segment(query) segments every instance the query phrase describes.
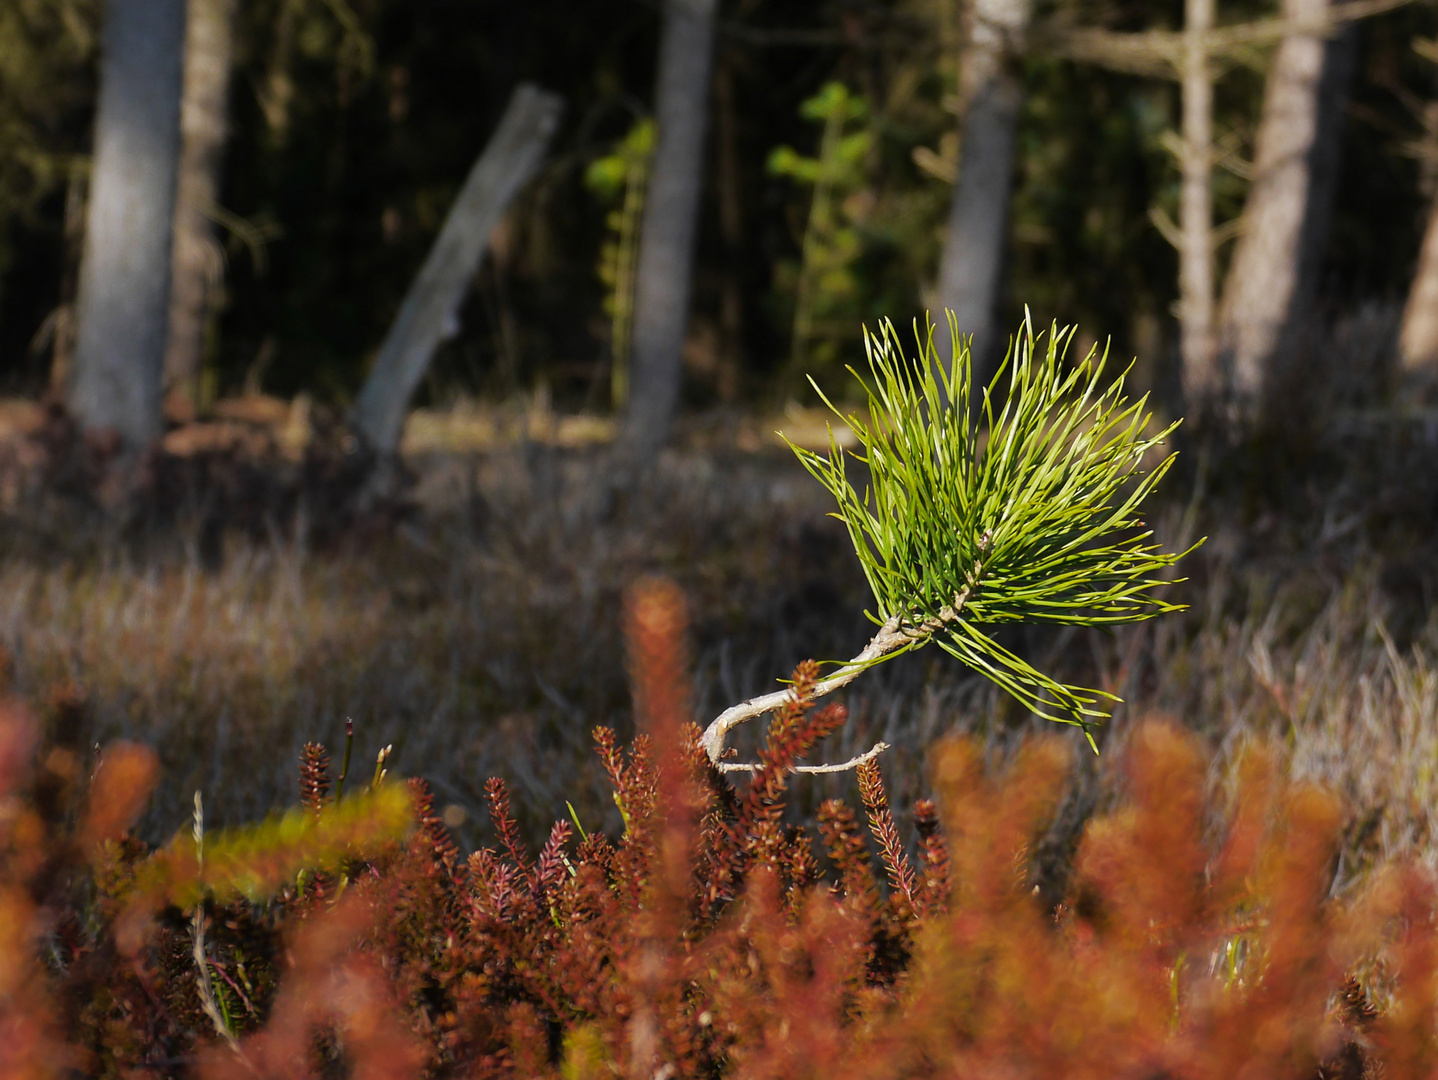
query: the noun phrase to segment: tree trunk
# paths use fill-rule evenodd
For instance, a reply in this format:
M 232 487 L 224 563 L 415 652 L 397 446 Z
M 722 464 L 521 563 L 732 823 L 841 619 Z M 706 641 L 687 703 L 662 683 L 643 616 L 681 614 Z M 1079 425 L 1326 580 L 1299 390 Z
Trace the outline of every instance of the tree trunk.
M 1180 260 L 1180 326 L 1184 407 L 1201 411 L 1214 403 L 1222 387 L 1216 363 L 1214 335 L 1214 269 L 1212 227 L 1212 108 L 1213 80 L 1206 37 L 1214 25 L 1214 0 L 1186 0 L 1181 74 L 1182 132 L 1179 254 Z
M 1417 264 L 1404 309 L 1399 338 L 1400 365 L 1404 371 L 1432 381 L 1438 374 L 1438 100 L 1426 105 L 1424 120 L 1426 136 L 1421 146 L 1424 192 L 1429 198 L 1428 216 Z
M 995 323 L 1004 263 L 1017 131 L 1022 99 L 1021 83 L 1009 69 L 1032 15 L 1029 0 L 977 0 L 973 8 L 961 65 L 961 144 L 959 165 L 940 270 L 938 299 L 943 308 L 953 311 L 960 331 L 973 336 L 972 353 L 981 372 L 999 344 Z
M 1302 300 L 1305 231 L 1312 235 L 1311 211 L 1317 209 L 1314 189 L 1315 154 L 1327 151 L 1318 135 L 1326 49 L 1321 31 L 1291 33 L 1280 42 L 1269 70 L 1255 150 L 1254 178 L 1244 211 L 1244 231 L 1240 234 L 1222 296 L 1220 342 L 1225 367 L 1230 369 L 1234 401 L 1241 411 L 1252 412 L 1260 400 L 1270 363 Z M 1328 0 L 1284 0 L 1283 9 L 1286 18 L 1318 25 L 1328 13 Z
M 1431 377 L 1438 372 L 1438 196 L 1430 203 L 1429 214 L 1415 275 L 1408 295 L 1402 319 L 1399 342 L 1402 368 L 1406 371 Z
M 742 365 L 744 326 L 743 282 L 746 248 L 741 188 L 738 110 L 736 106 L 732 70 L 722 65 L 717 73 L 715 86 L 718 109 L 718 184 L 719 222 L 725 250 L 724 271 L 721 287 L 719 323 L 721 338 L 715 388 L 720 401 L 726 405 L 734 403 L 738 397 Z
M 629 399 L 624 431 L 626 448 L 639 459 L 646 458 L 666 442 L 677 408 L 682 370 L 681 353 L 687 322 L 699 206 L 717 0 L 666 0 L 655 103 L 657 138 L 640 236 L 635 298 L 635 317 Z
M 169 340 L 164 362 L 164 384 L 167 411 L 177 418 L 193 418 L 197 404 L 197 384 L 205 330 L 223 280 L 223 257 L 215 237 L 213 209 L 218 203 L 221 158 L 227 134 L 228 96 L 233 46 L 233 23 L 238 0 L 189 0 L 181 120 L 182 145 L 178 180 L 169 322 Z
M 397 451 L 409 400 L 422 378 L 436 347 L 458 330 L 458 311 L 491 235 L 517 193 L 537 169 L 559 121 L 563 102 L 557 97 L 526 83 L 517 88 L 494 135 L 468 176 L 424 264 L 406 296 L 355 405 L 351 421 L 370 449 L 384 459 Z
M 1309 192 L 1300 237 L 1297 285 L 1291 312 L 1296 316 L 1310 310 L 1318 299 L 1337 197 L 1343 154 L 1343 140 L 1352 88 L 1359 61 L 1359 26 L 1352 22 L 1343 24 L 1324 43 L 1323 71 L 1320 83 L 1317 127 L 1314 144 L 1309 156 L 1310 179 Z
M 92 179 L 78 297 L 78 333 L 69 398 L 70 408 L 85 430 L 115 430 L 127 450 L 137 450 L 161 432 L 161 379 L 167 332 L 172 230 L 180 139 L 180 110 L 185 23 L 185 0 L 109 0 L 105 11 Z

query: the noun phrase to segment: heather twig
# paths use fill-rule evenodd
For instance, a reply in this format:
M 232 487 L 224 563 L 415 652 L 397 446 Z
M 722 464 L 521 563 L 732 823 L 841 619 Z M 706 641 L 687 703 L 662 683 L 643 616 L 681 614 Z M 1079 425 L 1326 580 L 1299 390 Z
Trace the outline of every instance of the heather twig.
M 831 799 L 823 803 L 818 811 L 819 830 L 826 846 L 829 858 L 838 875 L 838 885 L 847 901 L 864 910 L 871 910 L 877 899 L 874 879 L 866 846 L 857 824 L 853 810 L 841 800 Z
M 502 846 L 517 870 L 527 878 L 532 878 L 532 870 L 528 861 L 517 823 L 512 814 L 508 789 L 503 780 L 494 777 L 487 780 L 485 794 L 489 814 Z
M 419 831 L 436 862 L 453 874 L 460 870 L 459 849 L 440 817 L 434 813 L 433 796 L 427 783 L 417 777 L 408 780 L 408 789 L 415 808 L 415 816 Z
M 930 799 L 920 799 L 915 802 L 913 810 L 915 826 L 919 836 L 919 884 L 917 892 L 920 901 L 918 909 L 921 915 L 928 915 L 942 910 L 947 901 L 949 889 L 949 861 L 947 847 L 941 830 L 936 804 Z
M 860 793 L 868 814 L 871 831 L 879 844 L 882 858 L 892 887 L 903 896 L 913 910 L 917 907 L 915 889 L 916 877 L 897 830 L 877 762 L 868 762 L 858 768 L 857 775 Z
M 322 808 L 329 792 L 329 758 L 324 746 L 312 741 L 306 742 L 301 752 L 300 775 L 301 804 L 307 809 L 318 814 Z
M 563 851 L 574 833 L 569 823 L 563 820 L 555 822 L 539 856 L 537 864 L 537 880 L 541 896 L 547 898 L 553 895 L 567 878 L 573 872 Z

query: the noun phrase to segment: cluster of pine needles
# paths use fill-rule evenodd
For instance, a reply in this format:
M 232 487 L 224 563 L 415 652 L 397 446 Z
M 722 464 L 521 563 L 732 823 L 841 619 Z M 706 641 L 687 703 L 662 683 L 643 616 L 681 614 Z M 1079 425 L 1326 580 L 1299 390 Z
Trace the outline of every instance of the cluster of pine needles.
M 1059 903 L 1035 887 L 1034 851 L 1062 796 L 1071 747 L 1055 735 L 1028 741 L 1004 768 L 989 768 L 976 742 L 941 743 L 930 764 L 936 800 L 915 803 L 912 839 L 894 819 L 877 762 L 858 771 L 861 813 L 837 799 L 824 803 L 810 832 L 785 811 L 795 763 L 844 720 L 843 705 L 813 705 L 814 665 L 795 671 L 793 700 L 770 723 L 758 770 L 735 786 L 709 763 L 690 713 L 683 600 L 674 585 L 653 580 L 631 591 L 625 618 L 640 735 L 626 748 L 605 728 L 594 739 L 625 824 L 617 840 L 561 819 L 536 855 L 525 847 L 502 780 L 487 787 L 494 845 L 463 856 L 420 781 L 335 777 L 324 747 L 305 748 L 298 809 L 255 826 L 206 835 L 198 800 L 194 826 L 153 852 L 127 833 L 157 777 L 151 752 L 120 743 L 93 761 L 58 722 L 52 738 L 15 702 L 0 709 L 0 1076 L 400 1077 L 731 1078 L 1028 1077 L 1423 1077 L 1437 1069 L 1438 939 L 1433 874 L 1401 864 L 1375 875 L 1359 896 L 1330 895 L 1341 809 L 1323 790 L 1283 780 L 1276 755 L 1255 750 L 1243 758 L 1229 802 L 1211 804 L 1203 757 L 1191 736 L 1164 722 L 1136 726 L 1126 752 L 1126 799 L 1084 829 Z

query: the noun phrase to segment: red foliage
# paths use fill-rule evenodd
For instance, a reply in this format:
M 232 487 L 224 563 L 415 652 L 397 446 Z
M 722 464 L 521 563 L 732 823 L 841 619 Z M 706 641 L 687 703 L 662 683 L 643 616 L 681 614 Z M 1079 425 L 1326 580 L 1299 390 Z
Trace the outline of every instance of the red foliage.
M 594 737 L 626 825 L 617 841 L 556 824 L 536 857 L 525 850 L 502 781 L 486 788 L 497 844 L 462 858 L 420 781 L 407 788 L 415 826 L 405 840 L 380 843 L 341 821 L 352 801 L 328 798 L 324 749 L 306 746 L 302 770 L 310 852 L 331 832 L 348 844 L 340 861 L 307 869 L 265 900 L 245 900 L 207 876 L 200 914 L 166 907 L 126 954 L 115 938 L 158 863 L 183 877 L 176 846 L 151 856 L 119 834 L 154 772 L 142 750 L 111 750 L 85 792 L 19 708 L 0 712 L 0 1077 L 63 1072 L 276 1076 L 901 1078 L 914 1076 L 1276 1078 L 1429 1076 L 1437 1069 L 1438 943 L 1433 879 L 1414 867 L 1391 867 L 1350 903 L 1329 897 L 1339 808 L 1319 789 L 1282 782 L 1275 756 L 1250 753 L 1218 843 L 1195 740 L 1170 723 L 1150 722 L 1134 731 L 1125 763 L 1127 799 L 1087 827 L 1074 859 L 1068 896 L 1056 911 L 1045 906 L 1032 879 L 1030 844 L 1047 826 L 1065 782 L 1069 754 L 1056 739 L 1032 740 L 996 775 L 971 742 L 943 743 L 932 755 L 937 802 L 915 803 L 917 842 L 912 851 L 893 816 L 877 764 L 857 774 L 875 857 L 856 812 L 839 800 L 824 803 L 816 822 L 832 873 L 826 880 L 807 834 L 786 813 L 790 768 L 842 720 L 842 710 L 812 708 L 813 666 L 795 672 L 796 700 L 771 722 L 757 772 L 735 789 L 708 764 L 689 719 L 681 601 L 671 585 L 651 581 L 633 591 L 626 618 L 642 733 L 627 750 L 603 728 Z M 292 865 L 278 848 L 253 852 L 257 874 Z M 68 798 L 83 814 L 51 812 Z
M 198 1074 L 210 1080 L 247 1080 L 251 1078 L 324 1076 L 326 1051 L 341 1058 L 355 1080 L 393 1080 L 416 1075 L 426 1056 L 397 1013 L 386 976 L 371 958 L 353 947 L 374 916 L 364 901 L 351 897 L 339 900 L 327 913 L 300 926 L 285 952 L 286 974 L 265 1029 L 233 1045 L 210 1046 L 198 1057 Z M 317 1029 L 329 1035 L 330 1046 L 316 1042 Z

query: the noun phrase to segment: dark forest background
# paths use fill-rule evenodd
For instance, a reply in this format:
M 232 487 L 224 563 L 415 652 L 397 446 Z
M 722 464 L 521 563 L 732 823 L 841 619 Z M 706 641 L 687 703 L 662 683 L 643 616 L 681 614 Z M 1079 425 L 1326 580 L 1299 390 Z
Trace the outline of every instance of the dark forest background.
M 524 4 L 381 0 L 258 0 L 241 4 L 220 192 L 224 287 L 204 343 L 202 397 L 256 389 L 344 404 L 352 398 L 460 184 L 522 79 L 562 94 L 567 110 L 542 171 L 511 209 L 463 305 L 461 332 L 440 349 L 418 401 L 442 405 L 460 395 L 500 397 L 545 385 L 560 409 L 608 410 L 609 323 L 599 265 L 615 203 L 585 178 L 651 110 L 661 10 L 642 0 L 598 4 L 542 0 Z M 930 306 L 951 188 L 915 159 L 943 153 L 953 116 L 955 45 L 944 32 L 945 0 L 813 3 L 806 0 L 737 0 L 720 8 L 684 395 L 688 405 L 782 401 L 805 394 L 790 357 L 795 278 L 813 187 L 772 167 L 777 148 L 816 157 L 824 128 L 803 106 L 836 80 L 863 104 L 849 128 L 868 137 L 840 183 L 846 248 L 841 277 L 825 291 L 807 369 L 830 381 L 856 355 L 861 323 L 886 315 L 905 322 Z M 1071 322 L 1140 360 L 1143 380 L 1160 386 L 1176 364 L 1177 255 L 1150 222 L 1150 207 L 1175 208 L 1179 175 L 1162 139 L 1178 123 L 1178 86 L 1030 51 L 1021 64 L 1025 84 L 1000 325 L 1012 328 L 1027 303 L 1040 321 Z M 99 10 L 89 0 L 4 0 L 0 22 L 0 383 L 10 394 L 39 395 L 50 380 L 49 319 L 73 298 L 79 243 L 75 234 L 94 114 Z M 1359 60 L 1341 126 L 1341 168 L 1314 323 L 1327 326 L 1363 310 L 1394 329 L 1414 271 L 1430 192 L 1421 147 L 1438 69 L 1413 47 L 1438 29 L 1432 5 L 1410 4 L 1358 23 Z M 1215 127 L 1239 157 L 1252 145 L 1264 80 L 1258 64 L 1227 72 L 1216 85 Z M 1134 1 L 1084 5 L 1083 21 L 1120 30 L 1182 27 L 1181 4 Z M 1218 167 L 1213 190 L 1218 221 L 1239 214 L 1247 183 Z M 1262 4 L 1224 4 L 1219 22 L 1265 14 Z

